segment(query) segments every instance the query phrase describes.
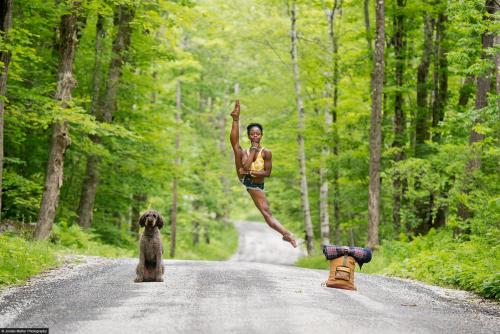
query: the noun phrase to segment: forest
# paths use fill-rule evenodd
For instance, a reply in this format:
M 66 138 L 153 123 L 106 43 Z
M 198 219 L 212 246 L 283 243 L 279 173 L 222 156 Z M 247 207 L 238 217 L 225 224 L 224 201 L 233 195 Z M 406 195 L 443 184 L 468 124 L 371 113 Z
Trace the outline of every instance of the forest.
M 263 124 L 263 146 L 273 151 L 273 172 L 265 186 L 273 214 L 303 242 L 308 254 L 296 265 L 312 268 L 327 268 L 319 246 L 325 244 L 368 246 L 375 250 L 374 259 L 362 271 L 416 279 L 435 284 L 466 289 L 494 299 L 500 298 L 500 7 L 499 0 L 193 0 L 0 0 L 0 285 L 17 284 L 30 275 L 56 263 L 58 254 L 71 252 L 108 256 L 136 256 L 139 214 L 148 208 L 160 211 L 167 221 L 162 233 L 165 243 L 165 258 L 227 259 L 236 248 L 237 236 L 231 220 L 263 220 L 237 178 L 229 139 L 230 113 L 237 98 L 241 101 L 241 134 L 250 121 Z M 30 260 L 20 264 L 20 254 L 30 254 Z M 242 134 L 241 145 L 248 148 L 250 141 Z

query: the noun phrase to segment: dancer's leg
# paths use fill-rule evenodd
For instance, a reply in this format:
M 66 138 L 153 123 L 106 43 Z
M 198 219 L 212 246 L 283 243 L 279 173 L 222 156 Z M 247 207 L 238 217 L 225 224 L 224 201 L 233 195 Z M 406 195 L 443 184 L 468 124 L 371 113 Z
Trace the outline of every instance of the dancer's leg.
M 242 167 L 243 169 L 242 157 L 242 153 L 241 148 L 237 147 L 233 147 L 234 159 L 236 171 L 236 172 L 240 181 L 243 176 L 239 172 Z
M 231 114 L 233 118 L 230 135 L 230 140 L 234 155 L 234 159 L 236 171 L 239 181 L 244 176 L 240 174 L 240 169 L 243 168 L 243 160 L 242 162 L 243 155 L 243 151 L 239 143 L 239 101 L 237 101 L 235 107 L 235 108 Z
M 291 234 L 272 214 L 269 207 L 267 199 L 264 192 L 260 190 L 254 189 L 247 189 L 253 200 L 256 206 L 262 214 L 266 222 L 270 227 L 278 232 L 283 236 L 283 240 L 287 241 L 291 243 L 293 247 L 296 247 L 297 245 L 296 241 L 293 238 Z

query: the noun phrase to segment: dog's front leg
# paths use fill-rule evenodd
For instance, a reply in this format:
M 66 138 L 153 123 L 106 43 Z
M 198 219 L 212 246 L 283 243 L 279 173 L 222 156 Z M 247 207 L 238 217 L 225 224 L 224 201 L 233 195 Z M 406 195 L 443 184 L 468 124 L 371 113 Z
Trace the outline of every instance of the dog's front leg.
M 144 280 L 144 275 L 145 257 L 144 252 L 141 251 L 140 254 L 139 264 L 137 266 L 136 273 L 137 275 L 134 281 L 137 282 L 143 282 Z
M 155 277 L 155 281 L 158 282 L 163 282 L 163 270 L 162 253 L 160 250 L 156 255 Z

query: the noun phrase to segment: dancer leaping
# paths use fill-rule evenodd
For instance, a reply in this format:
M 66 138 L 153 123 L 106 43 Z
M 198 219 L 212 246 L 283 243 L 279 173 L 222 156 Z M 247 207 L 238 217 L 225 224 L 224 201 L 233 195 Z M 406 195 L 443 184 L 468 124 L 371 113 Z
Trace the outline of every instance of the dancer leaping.
M 235 158 L 236 171 L 240 181 L 246 188 L 256 206 L 262 214 L 267 224 L 282 235 L 284 241 L 290 242 L 293 247 L 297 247 L 297 243 L 292 235 L 271 213 L 267 199 L 264 192 L 264 178 L 270 176 L 272 167 L 272 155 L 270 150 L 263 148 L 260 144 L 263 134 L 263 129 L 261 125 L 257 123 L 252 123 L 247 126 L 247 135 L 251 142 L 251 147 L 247 150 L 243 150 L 239 143 L 239 125 L 240 105 L 239 100 L 236 100 L 235 106 L 231 114 L 233 120 L 231 130 L 230 139 Z

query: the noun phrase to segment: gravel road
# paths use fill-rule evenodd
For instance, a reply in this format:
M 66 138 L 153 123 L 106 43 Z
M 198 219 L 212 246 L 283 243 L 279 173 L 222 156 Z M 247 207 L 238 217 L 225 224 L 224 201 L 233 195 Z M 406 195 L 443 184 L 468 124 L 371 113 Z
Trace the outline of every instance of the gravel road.
M 278 234 L 263 224 L 240 222 L 235 224 L 240 232 L 240 248 L 230 261 L 165 261 L 165 283 L 133 283 L 136 259 L 105 259 L 93 257 L 80 257 L 81 263 L 68 265 L 36 277 L 25 286 L 6 289 L 0 295 L 0 327 L 48 327 L 51 333 L 441 333 L 500 333 L 500 307 L 498 303 L 483 300 L 469 293 L 426 285 L 415 282 L 372 275 L 356 274 L 357 292 L 325 288 L 320 284 L 329 276 L 326 270 L 307 270 L 288 265 L 304 251 L 293 249 L 280 239 Z

